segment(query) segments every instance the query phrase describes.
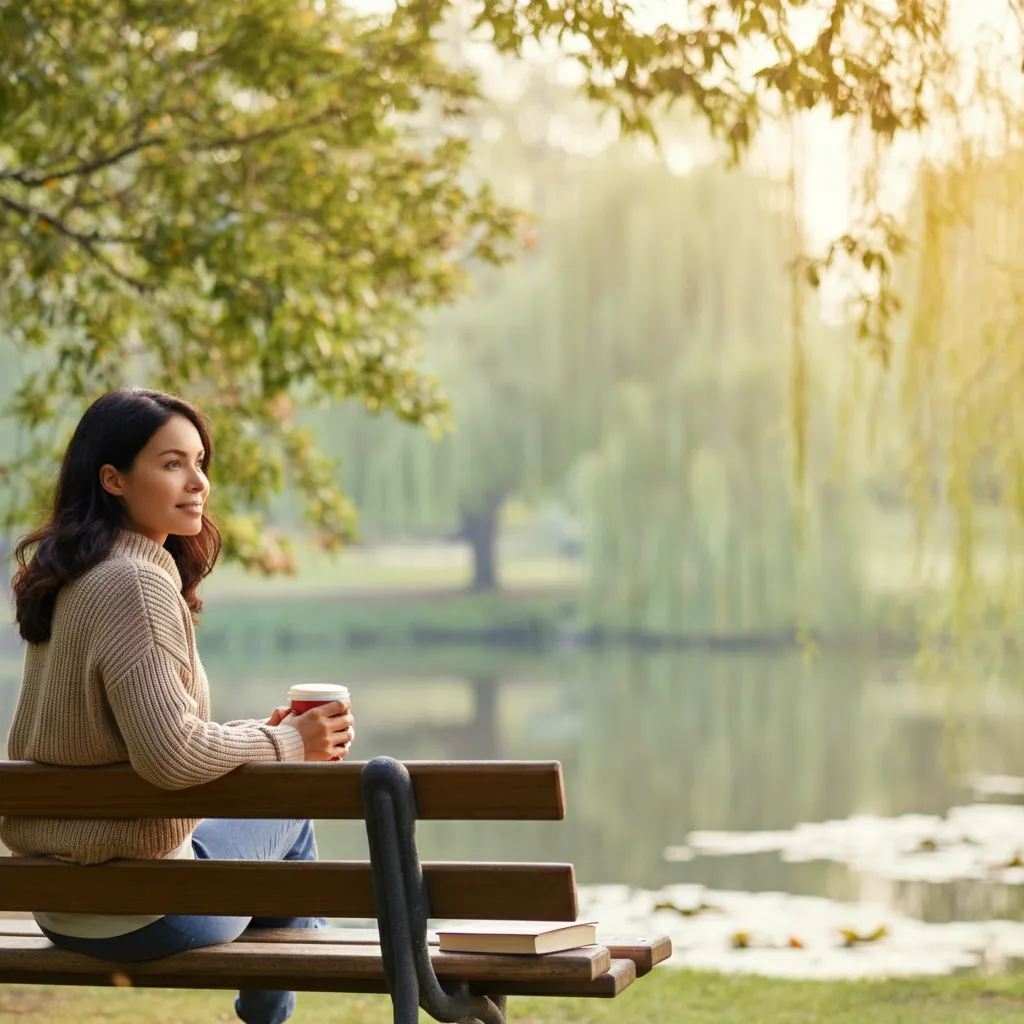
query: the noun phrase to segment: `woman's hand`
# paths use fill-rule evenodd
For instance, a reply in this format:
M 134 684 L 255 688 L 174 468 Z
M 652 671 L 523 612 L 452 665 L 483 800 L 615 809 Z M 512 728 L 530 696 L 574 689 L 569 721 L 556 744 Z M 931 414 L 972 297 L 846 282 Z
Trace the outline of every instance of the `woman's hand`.
M 283 723 L 284 719 L 292 712 L 289 706 L 279 706 L 274 709 L 270 717 L 265 723 L 267 726 L 277 726 Z
M 286 708 L 287 713 L 279 722 L 270 724 L 290 724 L 298 731 L 303 740 L 305 755 L 303 760 L 320 762 L 347 757 L 354 737 L 354 722 L 349 701 L 339 700 L 309 710 L 301 715 L 295 716 Z M 277 708 L 275 714 L 282 709 Z

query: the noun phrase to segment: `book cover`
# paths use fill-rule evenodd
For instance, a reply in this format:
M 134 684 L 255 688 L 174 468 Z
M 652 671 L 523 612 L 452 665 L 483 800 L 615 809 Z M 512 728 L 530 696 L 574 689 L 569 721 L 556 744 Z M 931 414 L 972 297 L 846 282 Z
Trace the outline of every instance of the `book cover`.
M 595 944 L 597 921 L 555 922 L 503 921 L 475 921 L 436 929 L 441 951 L 460 952 L 539 954 L 557 952 Z

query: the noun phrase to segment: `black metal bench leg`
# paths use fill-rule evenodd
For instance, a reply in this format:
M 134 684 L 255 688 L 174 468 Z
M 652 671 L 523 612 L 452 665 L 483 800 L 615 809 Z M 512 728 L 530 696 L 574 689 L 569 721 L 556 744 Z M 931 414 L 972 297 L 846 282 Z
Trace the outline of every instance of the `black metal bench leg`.
M 444 991 L 431 965 L 427 941 L 427 926 L 430 908 L 415 840 L 416 807 L 412 782 L 404 765 L 390 758 L 380 756 L 367 763 L 362 770 L 361 782 L 383 966 L 393 1004 L 395 1024 L 416 1024 L 419 1006 L 443 1024 L 505 1024 L 506 997 L 472 996 L 464 985 L 455 995 Z

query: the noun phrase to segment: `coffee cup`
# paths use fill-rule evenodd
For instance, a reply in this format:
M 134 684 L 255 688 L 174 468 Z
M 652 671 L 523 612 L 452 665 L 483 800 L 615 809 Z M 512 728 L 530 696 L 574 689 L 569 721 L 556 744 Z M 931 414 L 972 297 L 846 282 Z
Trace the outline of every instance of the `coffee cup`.
M 340 700 L 346 701 L 350 700 L 349 690 L 344 685 L 336 684 L 308 683 L 293 685 L 289 690 L 288 697 L 291 710 L 294 715 L 298 716 L 316 707 Z M 331 761 L 340 761 L 341 757 L 335 756 Z

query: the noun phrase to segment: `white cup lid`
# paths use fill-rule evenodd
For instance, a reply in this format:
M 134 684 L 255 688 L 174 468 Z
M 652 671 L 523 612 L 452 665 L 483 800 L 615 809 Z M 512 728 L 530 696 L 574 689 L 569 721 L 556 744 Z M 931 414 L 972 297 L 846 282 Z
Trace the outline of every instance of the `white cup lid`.
M 349 699 L 350 695 L 347 687 L 339 684 L 309 683 L 293 685 L 289 690 L 288 695 L 290 700 L 315 700 L 324 701 Z

